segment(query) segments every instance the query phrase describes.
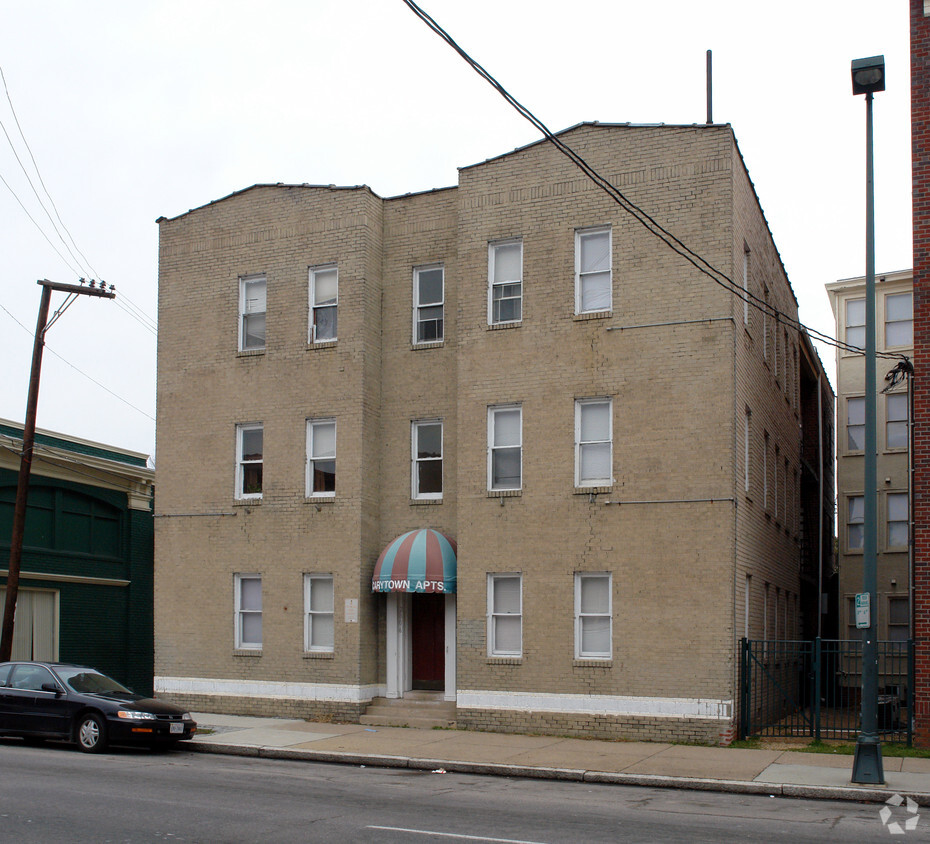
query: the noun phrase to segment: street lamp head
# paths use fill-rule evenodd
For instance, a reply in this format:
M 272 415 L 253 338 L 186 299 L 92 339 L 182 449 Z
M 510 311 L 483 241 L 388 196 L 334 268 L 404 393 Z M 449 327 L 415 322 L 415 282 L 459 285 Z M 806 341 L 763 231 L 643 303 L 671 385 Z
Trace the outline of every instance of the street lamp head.
M 873 57 L 853 60 L 851 64 L 853 95 L 868 94 L 885 90 L 885 65 L 883 56 L 875 56 Z

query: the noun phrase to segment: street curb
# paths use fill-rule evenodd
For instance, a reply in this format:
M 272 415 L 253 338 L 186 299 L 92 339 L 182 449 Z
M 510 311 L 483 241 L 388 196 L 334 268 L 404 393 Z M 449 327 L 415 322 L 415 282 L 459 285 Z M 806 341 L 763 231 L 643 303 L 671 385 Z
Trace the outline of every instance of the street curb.
M 884 803 L 893 793 L 911 799 L 920 806 L 930 806 L 930 793 L 854 787 L 820 786 L 620 773 L 566 768 L 524 766 L 511 764 L 458 761 L 333 751 L 298 750 L 265 746 L 246 746 L 192 741 L 183 743 L 184 748 L 198 752 L 235 756 L 311 762 L 471 774 L 660 788 L 670 788 L 779 797 L 846 801 L 868 803 Z

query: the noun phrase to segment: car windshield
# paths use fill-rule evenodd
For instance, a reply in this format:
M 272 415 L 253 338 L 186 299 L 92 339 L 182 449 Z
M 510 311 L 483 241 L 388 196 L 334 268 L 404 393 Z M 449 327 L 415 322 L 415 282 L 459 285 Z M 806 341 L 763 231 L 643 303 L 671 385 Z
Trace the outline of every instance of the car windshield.
M 84 668 L 58 668 L 57 673 L 66 684 L 75 692 L 89 694 L 107 694 L 132 695 L 132 692 L 114 679 L 96 671 Z

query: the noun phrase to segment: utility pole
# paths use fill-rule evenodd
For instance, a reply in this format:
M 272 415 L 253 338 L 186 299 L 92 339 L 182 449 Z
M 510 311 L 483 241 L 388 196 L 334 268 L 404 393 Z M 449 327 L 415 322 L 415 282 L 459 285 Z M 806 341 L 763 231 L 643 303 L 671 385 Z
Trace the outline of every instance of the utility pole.
M 23 443 L 10 543 L 10 553 L 0 645 L 0 663 L 11 659 L 15 612 L 18 594 L 27 500 L 35 436 L 39 384 L 45 334 L 51 326 L 47 324 L 51 294 L 53 290 L 75 295 L 88 295 L 113 299 L 115 295 L 112 285 L 108 291 L 103 281 L 99 286 L 92 280 L 89 286 L 58 283 L 47 280 L 38 280 L 37 284 L 43 287 L 35 336 L 23 437 Z M 56 313 L 52 323 L 63 312 L 63 308 Z

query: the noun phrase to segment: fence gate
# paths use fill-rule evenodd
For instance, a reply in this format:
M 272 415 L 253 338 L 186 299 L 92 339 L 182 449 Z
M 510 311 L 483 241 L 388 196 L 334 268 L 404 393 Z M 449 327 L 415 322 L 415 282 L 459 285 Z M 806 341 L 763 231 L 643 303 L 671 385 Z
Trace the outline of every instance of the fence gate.
M 739 738 L 772 737 L 854 740 L 860 732 L 862 667 L 862 642 L 858 640 L 768 641 L 742 639 L 740 662 L 740 707 Z M 909 640 L 900 642 L 878 642 L 878 731 L 882 741 L 911 743 L 913 718 L 914 644 Z

